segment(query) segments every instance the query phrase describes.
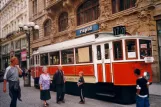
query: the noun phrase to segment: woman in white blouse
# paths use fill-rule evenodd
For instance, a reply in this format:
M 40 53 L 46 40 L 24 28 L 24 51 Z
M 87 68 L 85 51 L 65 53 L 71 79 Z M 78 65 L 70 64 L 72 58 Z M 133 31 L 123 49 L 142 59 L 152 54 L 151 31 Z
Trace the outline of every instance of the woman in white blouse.
M 44 107 L 47 107 L 49 105 L 46 101 L 50 99 L 51 99 L 50 90 L 50 76 L 47 71 L 47 67 L 43 67 L 42 71 L 44 72 L 40 75 L 39 83 L 40 87 L 40 99 L 44 101 Z

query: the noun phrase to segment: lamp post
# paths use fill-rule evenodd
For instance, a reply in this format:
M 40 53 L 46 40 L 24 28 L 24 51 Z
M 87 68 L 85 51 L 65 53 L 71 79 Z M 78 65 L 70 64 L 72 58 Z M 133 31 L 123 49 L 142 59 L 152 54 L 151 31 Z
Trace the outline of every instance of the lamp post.
M 29 77 L 24 80 L 24 86 L 29 86 L 30 88 L 31 84 L 31 80 L 30 71 L 31 73 L 30 68 L 30 38 L 31 32 L 34 32 L 34 30 L 39 30 L 39 26 L 37 24 L 36 26 L 34 22 L 30 22 L 26 24 L 20 23 L 19 24 L 20 31 L 21 31 L 25 32 L 28 43 L 28 49 L 27 62 L 28 76 Z

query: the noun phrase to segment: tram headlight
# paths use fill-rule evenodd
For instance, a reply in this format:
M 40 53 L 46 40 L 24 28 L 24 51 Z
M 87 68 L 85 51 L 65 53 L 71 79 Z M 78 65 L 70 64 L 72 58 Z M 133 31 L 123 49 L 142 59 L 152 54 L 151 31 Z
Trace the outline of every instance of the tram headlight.
M 150 73 L 146 71 L 145 71 L 143 76 L 144 76 L 145 79 L 149 80 L 150 78 Z

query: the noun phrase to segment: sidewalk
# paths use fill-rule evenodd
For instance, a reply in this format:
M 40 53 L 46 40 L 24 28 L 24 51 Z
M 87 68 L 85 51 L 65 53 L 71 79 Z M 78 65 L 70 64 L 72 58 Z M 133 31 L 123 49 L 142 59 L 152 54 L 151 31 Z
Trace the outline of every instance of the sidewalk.
M 153 95 L 160 95 L 161 97 L 161 83 L 151 83 L 153 84 L 149 86 L 149 93 Z

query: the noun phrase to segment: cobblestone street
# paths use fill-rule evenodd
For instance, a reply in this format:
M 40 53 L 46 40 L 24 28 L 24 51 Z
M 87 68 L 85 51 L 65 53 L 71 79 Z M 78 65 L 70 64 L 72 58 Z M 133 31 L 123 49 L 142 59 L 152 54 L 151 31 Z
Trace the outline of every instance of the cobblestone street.
M 116 104 L 111 102 L 107 102 L 93 99 L 86 98 L 86 104 L 82 105 L 78 104 L 79 99 L 80 100 L 78 96 L 66 95 L 65 98 L 66 102 L 65 104 L 61 104 L 59 105 L 55 103 L 55 92 L 51 92 L 51 100 L 49 100 L 50 107 L 135 107 L 135 104 L 129 105 L 124 105 Z M 21 82 L 22 94 L 22 100 L 24 101 L 20 102 L 18 100 L 18 107 L 43 107 L 43 104 L 41 100 L 40 102 L 39 95 L 39 90 L 34 88 L 35 87 L 24 87 L 22 83 Z M 9 107 L 10 102 L 10 98 L 8 94 L 8 88 L 6 94 L 4 94 L 2 89 L 3 85 L 3 83 L 0 83 L 0 107 Z M 157 95 L 150 95 L 150 99 L 151 107 L 161 107 L 158 105 L 161 105 L 161 96 Z

